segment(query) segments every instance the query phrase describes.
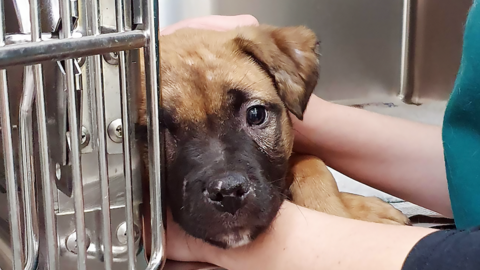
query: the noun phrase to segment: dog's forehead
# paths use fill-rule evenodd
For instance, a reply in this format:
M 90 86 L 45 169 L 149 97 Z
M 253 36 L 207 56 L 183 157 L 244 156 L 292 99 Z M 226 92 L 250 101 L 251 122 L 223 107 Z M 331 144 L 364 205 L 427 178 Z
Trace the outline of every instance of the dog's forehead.
M 165 108 L 175 111 L 175 115 L 183 120 L 198 122 L 205 120 L 208 115 L 221 114 L 228 99 L 230 90 L 235 89 L 247 93 L 250 99 L 257 99 L 272 103 L 281 103 L 270 77 L 262 71 L 260 67 L 235 47 L 231 33 L 214 33 L 204 32 L 173 35 L 164 40 L 161 44 L 161 60 L 162 96 Z

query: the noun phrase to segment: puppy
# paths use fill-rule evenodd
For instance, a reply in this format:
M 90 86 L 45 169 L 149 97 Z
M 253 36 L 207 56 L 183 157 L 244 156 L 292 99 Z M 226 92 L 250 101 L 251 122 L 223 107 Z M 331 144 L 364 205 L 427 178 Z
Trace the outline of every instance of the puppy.
M 293 154 L 293 130 L 289 113 L 301 120 L 307 104 L 319 77 L 318 43 L 315 34 L 309 29 L 301 26 L 280 28 L 263 25 L 238 28 L 227 32 L 192 29 L 182 29 L 160 39 L 161 65 L 162 108 L 160 123 L 165 136 L 167 203 L 174 220 L 190 235 L 221 248 L 233 248 L 248 244 L 269 227 L 287 195 L 296 204 L 337 216 L 389 224 L 408 224 L 409 220 L 398 210 L 378 199 L 340 193 L 334 179 L 323 162 L 317 157 Z M 146 107 L 145 92 L 139 91 L 139 126 L 146 130 Z M 147 139 L 142 139 L 145 160 L 147 162 Z M 145 222 L 147 236 L 149 223 Z

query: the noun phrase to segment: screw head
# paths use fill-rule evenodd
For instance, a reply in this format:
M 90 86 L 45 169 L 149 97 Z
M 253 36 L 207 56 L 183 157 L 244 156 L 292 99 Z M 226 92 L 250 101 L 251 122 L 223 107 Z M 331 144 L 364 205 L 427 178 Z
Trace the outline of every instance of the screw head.
M 115 131 L 115 135 L 120 138 L 124 137 L 123 136 L 122 129 L 122 125 L 120 125 L 116 127 Z
M 121 245 L 126 245 L 128 240 L 127 237 L 127 226 L 126 222 L 123 222 L 118 226 L 116 236 L 117 234 L 117 239 Z M 134 223 L 133 229 L 133 231 L 135 242 L 138 238 L 140 233 L 137 226 Z
M 108 129 L 108 133 L 109 137 L 113 142 L 117 143 L 121 143 L 123 140 L 123 133 L 122 120 L 120 119 L 116 119 L 109 124 Z
M 111 65 L 118 65 L 118 60 L 119 62 L 118 56 L 118 52 L 110 52 L 112 53 L 107 53 L 103 55 L 103 57 L 106 62 Z
M 76 232 L 74 232 L 68 236 L 66 240 L 66 249 L 70 252 L 76 254 L 78 253 L 78 249 L 76 236 Z M 86 236 L 86 246 L 87 250 L 90 244 L 90 240 L 87 234 Z
M 86 127 L 82 126 L 81 139 L 81 144 L 82 148 L 86 147 L 89 143 L 90 139 L 90 135 Z

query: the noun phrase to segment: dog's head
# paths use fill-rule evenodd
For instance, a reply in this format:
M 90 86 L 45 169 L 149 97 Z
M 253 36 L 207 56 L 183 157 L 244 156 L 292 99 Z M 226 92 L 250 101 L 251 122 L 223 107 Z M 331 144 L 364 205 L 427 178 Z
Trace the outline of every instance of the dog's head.
M 293 133 L 288 111 L 301 120 L 311 94 L 317 83 L 319 72 L 316 35 L 306 27 L 291 27 L 279 28 L 268 26 L 238 28 L 228 32 L 185 29 L 160 39 L 161 60 L 162 114 L 160 121 L 165 132 L 167 172 L 167 201 L 174 219 L 185 231 L 193 236 L 220 247 L 227 248 L 245 245 L 269 227 L 284 199 L 285 179 L 293 142 Z M 140 124 L 146 124 L 144 99 L 142 99 Z

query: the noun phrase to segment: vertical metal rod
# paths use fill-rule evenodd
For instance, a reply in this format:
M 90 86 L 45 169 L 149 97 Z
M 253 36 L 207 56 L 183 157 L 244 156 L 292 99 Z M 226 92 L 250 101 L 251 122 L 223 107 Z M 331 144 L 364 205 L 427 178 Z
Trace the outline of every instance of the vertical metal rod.
M 105 112 L 105 102 L 102 67 L 102 60 L 100 55 L 93 56 L 93 76 L 95 93 L 94 98 L 95 101 L 93 105 L 96 117 L 96 122 L 98 133 L 98 138 L 96 141 L 98 153 L 99 165 L 99 173 L 102 199 L 101 206 L 102 241 L 103 247 L 102 247 L 104 258 L 105 270 L 111 270 L 113 262 L 113 255 L 111 229 L 110 208 L 109 175 L 108 169 L 107 146 Z M 99 17 L 100 7 L 98 0 L 91 0 L 88 12 L 91 17 L 90 25 L 92 34 L 95 36 L 101 34 Z
M 5 172 L 7 183 L 7 191 L 11 238 L 11 244 L 13 248 L 13 269 L 23 269 L 22 256 L 22 249 L 20 231 L 20 216 L 18 210 L 19 205 L 18 200 L 18 191 L 15 170 L 12 142 L 12 132 L 11 128 L 9 104 L 6 70 L 0 70 L 0 99 L 2 136 L 5 164 Z
M 84 208 L 83 185 L 81 168 L 80 143 L 79 135 L 78 118 L 76 110 L 76 93 L 74 75 L 73 60 L 69 59 L 65 60 L 66 83 L 68 102 L 68 112 L 69 128 L 71 152 L 71 162 L 73 186 L 74 210 L 77 246 L 77 270 L 86 270 L 86 236 L 85 223 Z M 60 11 L 61 11 L 62 31 L 63 38 L 66 39 L 71 38 L 72 22 L 70 4 L 70 0 L 61 0 Z
M 32 132 L 31 113 L 31 103 L 36 87 L 42 94 L 42 98 L 44 93 L 43 84 L 43 79 L 42 64 L 25 67 L 25 84 L 24 95 L 22 101 L 20 114 L 21 136 L 22 140 L 21 145 L 22 165 L 24 174 L 23 175 L 25 202 L 25 220 L 27 232 L 26 237 L 27 241 L 27 257 L 25 263 L 25 269 L 34 269 L 38 255 L 38 248 L 39 244 L 33 225 L 33 212 L 35 205 L 32 201 L 35 192 L 33 183 L 33 169 L 30 158 L 32 147 L 32 133 L 28 134 L 26 132 Z M 30 0 L 30 8 L 31 42 L 36 42 L 41 41 L 41 26 L 38 0 Z M 48 252 L 49 260 L 57 260 L 56 239 L 56 224 L 54 214 L 54 204 L 51 198 L 51 202 L 46 206 L 50 209 L 45 212 L 50 224 L 48 228 L 52 228 L 48 240 L 56 243 L 54 244 L 47 242 L 49 248 Z M 37 107 L 42 110 L 41 114 L 46 120 L 44 102 Z M 50 188 L 44 187 L 44 194 L 51 196 L 53 191 L 51 187 Z M 50 162 L 46 161 L 46 166 L 41 169 L 49 171 L 50 166 Z M 40 121 L 43 127 L 46 132 L 46 121 Z M 33 77 L 33 85 L 26 79 Z M 45 180 L 50 182 L 50 172 L 48 176 Z M 48 151 L 46 152 L 45 159 L 49 159 Z M 47 146 L 46 136 L 45 132 L 44 142 Z
M 42 74 L 38 70 L 34 70 L 34 76 L 36 83 L 36 101 L 39 143 L 40 160 L 43 196 L 43 205 L 45 213 L 45 227 L 49 229 L 46 230 L 46 243 L 48 251 L 47 264 L 49 269 L 55 270 L 57 269 L 58 249 L 54 208 L 54 201 L 52 180 L 50 170 L 50 163 L 47 138 L 46 115 Z
M 409 79 L 410 41 L 410 33 L 411 11 L 411 0 L 403 0 L 403 13 L 402 36 L 401 59 L 400 87 L 399 96 L 400 99 L 405 100 L 409 94 L 410 89 L 409 88 Z
M 12 136 L 12 129 L 11 127 L 9 101 L 6 70 L 2 69 L 0 72 L 0 107 L 1 127 L 5 168 L 5 173 L 7 184 L 7 191 L 10 225 L 11 243 L 13 250 L 13 269 L 18 270 L 23 268 L 22 257 L 22 239 L 20 233 L 21 223 L 20 221 L 18 191 L 15 170 Z M 0 19 L 0 47 L 5 45 L 4 5 L 4 1 L 0 0 L 0 15 L 2 15 Z
M 50 159 L 48 147 L 45 105 L 42 70 L 41 65 L 34 65 L 33 68 L 34 79 L 36 91 L 36 98 L 37 120 L 39 141 L 40 163 L 42 183 L 43 199 L 43 205 L 45 213 L 45 225 L 48 230 L 46 230 L 47 261 L 46 264 L 49 269 L 56 270 L 58 266 L 57 264 L 58 256 L 58 247 L 56 229 L 56 225 L 54 209 L 53 192 L 52 180 L 50 170 Z M 40 39 L 40 28 L 38 12 L 38 2 L 32 2 L 31 7 L 31 23 L 36 24 L 31 32 L 32 36 L 32 41 L 34 42 Z
M 24 76 L 23 93 L 19 110 L 19 133 L 20 151 L 19 155 L 20 165 L 20 178 L 22 182 L 22 196 L 24 208 L 23 214 L 25 225 L 22 229 L 25 236 L 24 251 L 24 269 L 33 269 L 37 266 L 39 252 L 38 227 L 38 218 L 36 212 L 35 185 L 35 178 L 33 164 L 33 134 L 32 111 L 33 104 L 35 97 L 34 73 L 32 65 L 24 67 Z M 29 0 L 16 0 L 14 3 L 16 13 L 21 33 L 31 33 L 31 21 L 39 22 L 34 18 L 30 18 L 31 8 L 37 4 L 33 3 L 29 4 Z
M 20 31 L 22 33 L 30 33 L 31 29 L 31 23 L 29 19 L 29 1 L 27 0 L 14 0 L 13 3 L 16 13 L 19 25 Z
M 131 146 L 130 133 L 131 135 L 129 108 L 129 95 L 126 78 L 127 70 L 126 55 L 125 51 L 118 51 L 119 66 L 121 101 L 122 127 L 124 168 L 125 186 L 125 193 L 126 229 L 127 239 L 128 261 L 128 269 L 132 270 L 136 270 L 136 257 L 133 212 L 133 190 L 132 177 Z M 124 4 L 123 0 L 115 0 L 117 32 L 121 33 L 125 31 L 124 10 Z
M 160 93 L 160 58 L 158 45 L 159 39 L 159 9 L 158 1 L 144 0 L 144 13 L 145 19 L 144 23 L 148 40 L 145 50 L 146 97 L 147 101 L 148 136 L 149 150 L 149 171 L 151 214 L 152 247 L 151 258 L 146 269 L 162 269 L 165 262 L 165 246 L 166 240 L 163 220 L 164 214 L 162 207 L 162 163 L 163 143 L 159 124 L 160 114 L 159 116 L 161 98 Z
M 36 213 L 35 184 L 35 178 L 33 164 L 33 137 L 32 110 L 35 93 L 34 71 L 32 66 L 26 66 L 24 69 L 24 82 L 23 93 L 19 112 L 20 120 L 19 126 L 20 140 L 20 154 L 21 176 L 23 187 L 23 200 L 25 209 L 24 214 L 25 226 L 24 231 L 26 240 L 25 251 L 25 269 L 35 269 L 38 259 L 38 249 L 39 245 L 38 234 L 38 221 Z

